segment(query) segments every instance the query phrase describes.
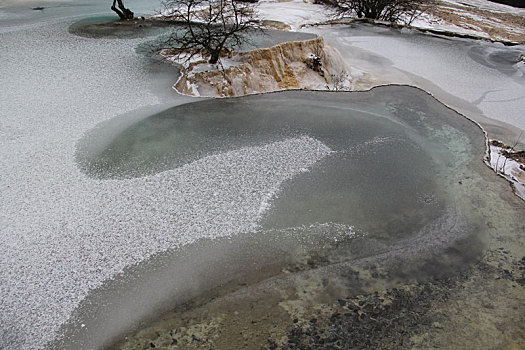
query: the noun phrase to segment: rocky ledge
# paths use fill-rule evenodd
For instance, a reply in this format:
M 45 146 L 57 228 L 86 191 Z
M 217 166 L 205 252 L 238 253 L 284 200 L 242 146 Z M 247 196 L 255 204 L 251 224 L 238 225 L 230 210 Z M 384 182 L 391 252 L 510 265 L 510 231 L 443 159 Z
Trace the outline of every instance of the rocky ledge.
M 342 56 L 336 49 L 324 42 L 323 37 L 310 40 L 286 42 L 268 48 L 256 49 L 248 52 L 232 53 L 227 57 L 222 58 L 222 64 L 215 65 L 209 64 L 203 59 L 183 66 L 179 80 L 175 83 L 174 87 L 179 93 L 195 96 L 220 97 L 230 97 L 292 89 L 339 90 L 350 90 L 351 85 Z M 176 61 L 168 50 L 164 55 Z

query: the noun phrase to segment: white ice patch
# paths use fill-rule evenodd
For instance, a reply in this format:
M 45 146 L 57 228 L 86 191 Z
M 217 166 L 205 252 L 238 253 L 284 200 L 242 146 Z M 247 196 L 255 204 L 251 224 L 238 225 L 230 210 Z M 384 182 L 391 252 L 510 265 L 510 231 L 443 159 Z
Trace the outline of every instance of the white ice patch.
M 480 120 L 477 108 L 487 117 L 525 129 L 525 119 L 523 113 L 525 102 L 525 86 L 522 71 L 517 64 L 515 75 L 504 74 L 490 66 L 490 63 L 483 64 L 471 58 L 469 53 L 479 51 L 480 60 L 490 60 L 491 52 L 507 50 L 502 44 L 459 40 L 453 44 L 447 40 L 424 40 L 422 36 L 414 35 L 408 30 L 405 35 L 383 35 L 375 34 L 372 29 L 370 35 L 363 31 L 357 35 L 345 26 L 334 26 L 330 28 L 308 28 L 307 30 L 323 36 L 326 42 L 338 49 L 346 60 L 346 65 L 361 70 L 374 79 L 376 84 L 410 84 L 430 92 L 445 103 L 476 121 Z M 525 49 L 522 44 L 512 49 Z M 510 69 L 514 66 L 501 64 L 505 68 Z M 447 94 L 454 96 L 453 100 Z M 457 97 L 463 100 L 458 102 Z

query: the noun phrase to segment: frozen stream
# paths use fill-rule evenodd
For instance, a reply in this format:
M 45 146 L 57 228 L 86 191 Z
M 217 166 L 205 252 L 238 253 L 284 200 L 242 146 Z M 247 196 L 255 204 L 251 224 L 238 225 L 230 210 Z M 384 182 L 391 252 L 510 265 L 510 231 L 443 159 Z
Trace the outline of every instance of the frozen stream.
M 343 241 L 351 247 L 355 236 L 366 237 L 359 254 L 387 253 L 392 246 L 405 255 L 417 244 L 423 248 L 413 253 L 421 258 L 455 243 L 458 238 L 485 234 L 471 199 L 483 196 L 481 180 L 484 139 L 480 130 L 421 91 L 404 87 L 384 88 L 362 94 L 284 93 L 230 100 L 197 100 L 176 95 L 170 87 L 178 73 L 173 68 L 157 65 L 134 51 L 144 39 L 118 40 L 75 36 L 68 32 L 69 25 L 85 16 L 107 16 L 107 1 L 51 2 L 42 12 L 29 9 L 38 2 L 20 1 L 21 7 L 0 7 L 0 251 L 0 349 L 37 349 L 51 343 L 60 348 L 97 348 L 106 346 L 169 302 L 176 303 L 243 273 L 258 271 L 257 264 L 278 265 L 293 256 Z M 128 1 L 137 12 L 156 7 L 156 1 Z M 351 262 L 355 254 L 343 251 L 338 258 Z M 470 179 L 471 186 L 459 186 L 458 180 Z M 472 245 L 468 253 L 476 254 L 478 246 Z M 170 267 L 180 268 L 175 279 Z M 239 261 L 230 252 L 239 253 Z M 64 334 L 63 342 L 54 342 Z

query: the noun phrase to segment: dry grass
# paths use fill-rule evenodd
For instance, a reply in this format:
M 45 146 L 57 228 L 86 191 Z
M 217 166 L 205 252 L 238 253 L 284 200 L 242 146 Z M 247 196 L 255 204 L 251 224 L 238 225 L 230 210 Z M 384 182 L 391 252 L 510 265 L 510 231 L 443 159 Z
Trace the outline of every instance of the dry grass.
M 488 35 L 493 39 L 525 43 L 525 17 L 516 14 L 493 11 L 475 8 L 468 6 L 441 3 L 437 7 L 427 11 L 433 15 L 440 18 L 449 24 L 453 24 L 466 29 L 480 30 Z M 474 15 L 474 18 L 468 15 Z

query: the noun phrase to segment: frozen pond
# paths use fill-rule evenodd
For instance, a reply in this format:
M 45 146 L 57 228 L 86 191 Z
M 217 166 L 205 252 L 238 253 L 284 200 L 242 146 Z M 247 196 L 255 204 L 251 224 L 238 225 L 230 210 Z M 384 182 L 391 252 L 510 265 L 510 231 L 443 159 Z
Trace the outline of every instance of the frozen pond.
M 86 16 L 97 17 L 108 14 L 106 1 L 78 2 L 52 2 L 42 11 L 31 10 L 32 2 L 25 6 L 0 8 L 0 42 L 2 49 L 0 71 L 0 270 L 0 349 L 35 349 L 50 344 L 59 348 L 97 348 L 106 346 L 159 311 L 248 273 L 256 282 L 279 272 L 290 261 L 320 250 L 331 256 L 326 265 L 352 263 L 363 257 L 383 254 L 401 261 L 400 254 L 419 261 L 451 247 L 453 258 L 437 272 L 449 272 L 479 254 L 480 244 L 456 247 L 459 238 L 478 243 L 487 233 L 481 215 L 492 215 L 491 227 L 501 228 L 497 215 L 480 210 L 487 201 L 493 202 L 492 213 L 510 212 L 512 230 L 523 209 L 518 203 L 511 207 L 488 198 L 491 190 L 503 186 L 480 161 L 485 153 L 483 135 L 479 129 L 420 90 L 406 87 L 384 87 L 365 93 L 290 92 L 226 100 L 203 100 L 180 96 L 171 89 L 178 70 L 154 62 L 136 52 L 136 47 L 150 38 L 111 39 L 82 37 L 69 33 L 69 26 Z M 137 12 L 155 7 L 157 2 L 128 1 Z M 436 274 L 436 270 L 420 268 L 421 279 Z M 496 55 L 496 62 L 513 59 Z
M 113 14 L 110 10 L 111 2 L 103 0 L 82 1 L 70 0 L 48 0 L 44 1 L 32 0 L 3 0 L 0 4 L 0 17 L 1 25 L 0 32 L 18 31 L 21 29 L 34 29 L 50 23 L 57 23 L 67 21 L 74 19 L 81 19 L 87 16 L 95 16 Z M 159 1 L 153 0 L 130 0 L 125 3 L 138 15 L 154 15 L 159 8 Z
M 347 65 L 370 75 L 370 85 L 398 83 L 417 86 L 431 93 L 442 102 L 482 124 L 492 138 L 501 139 L 510 144 L 514 144 L 520 131 L 525 129 L 525 120 L 522 112 L 525 108 L 525 65 L 520 60 L 520 54 L 525 51 L 524 45 L 507 47 L 502 44 L 466 39 L 450 38 L 424 34 L 414 31 L 393 29 L 362 24 L 349 26 L 335 26 L 303 29 L 323 36 L 326 40 L 340 50 L 347 61 Z

